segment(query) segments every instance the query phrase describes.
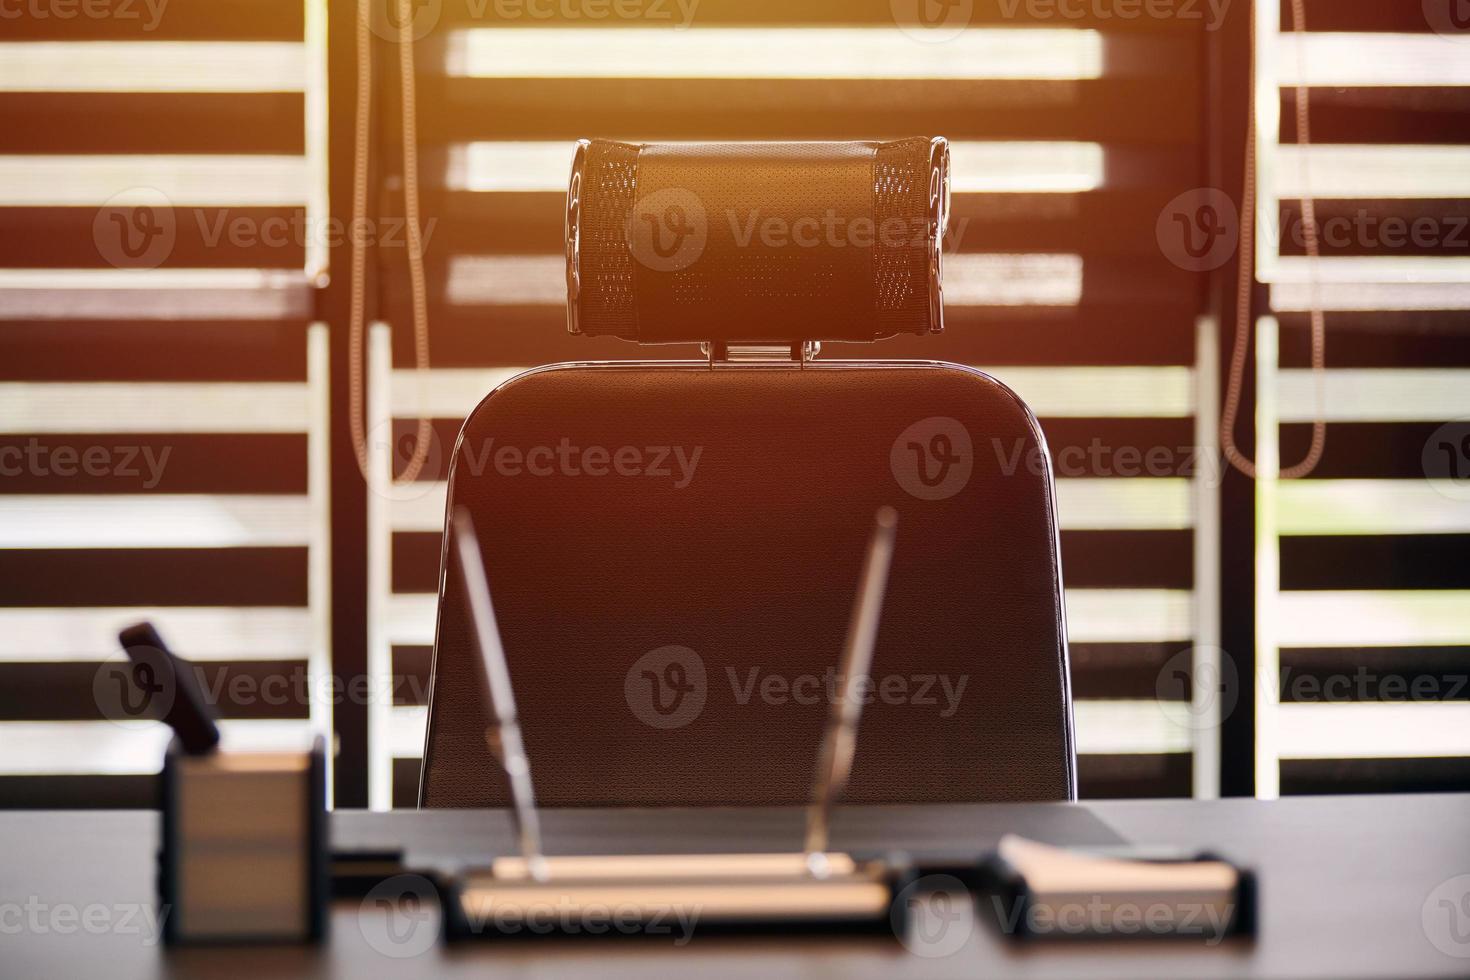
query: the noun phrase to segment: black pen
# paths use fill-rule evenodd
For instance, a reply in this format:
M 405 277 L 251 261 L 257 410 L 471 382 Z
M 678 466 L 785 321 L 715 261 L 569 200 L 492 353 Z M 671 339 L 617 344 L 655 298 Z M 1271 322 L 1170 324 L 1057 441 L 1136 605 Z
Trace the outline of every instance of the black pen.
M 192 755 L 206 754 L 215 748 L 220 738 L 213 710 L 208 703 L 191 666 L 171 653 L 151 623 L 143 622 L 124 629 L 119 635 L 120 642 L 133 665 L 132 679 L 150 701 L 159 698 L 160 719 L 174 731 L 185 751 Z

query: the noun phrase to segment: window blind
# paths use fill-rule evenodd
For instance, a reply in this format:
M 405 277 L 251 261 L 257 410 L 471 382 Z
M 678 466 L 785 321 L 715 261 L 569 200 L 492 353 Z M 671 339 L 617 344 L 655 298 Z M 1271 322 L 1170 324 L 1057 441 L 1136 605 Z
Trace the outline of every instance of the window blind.
M 116 631 L 131 622 L 150 618 L 179 654 L 196 661 L 222 712 L 224 737 L 236 746 L 267 748 L 331 732 L 331 700 L 318 686 L 327 671 L 328 529 L 326 328 L 310 323 L 312 278 L 323 268 L 324 4 L 317 0 L 173 0 L 167 4 L 29 6 L 7 20 L 0 52 L 0 378 L 0 806 L 151 805 L 166 732 L 162 725 L 132 720 L 112 666 L 122 662 Z
M 435 223 L 427 249 L 434 367 L 422 386 L 413 369 L 410 297 L 402 250 L 380 250 L 381 320 L 370 341 L 370 426 L 378 434 L 370 509 L 369 664 L 377 685 L 396 685 L 395 703 L 370 706 L 371 805 L 413 805 L 423 739 L 448 459 L 460 421 L 495 384 L 534 364 L 640 357 L 633 345 L 566 335 L 562 232 L 567 176 L 574 139 L 852 139 L 941 133 L 954 141 L 954 221 L 946 268 L 947 331 L 939 337 L 826 347 L 824 357 L 934 357 L 982 367 L 1017 389 L 1040 417 L 1056 463 L 1083 796 L 1213 794 L 1219 751 L 1190 699 L 1193 663 L 1213 641 L 1215 589 L 1195 587 L 1214 575 L 1210 455 L 1214 429 L 1214 335 L 1198 318 L 1203 284 L 1161 251 L 1156 220 L 1171 199 L 1202 185 L 1203 23 L 1186 19 L 1036 19 L 1022 6 L 978 4 L 947 41 L 896 24 L 891 3 L 704 0 L 685 30 L 673 5 L 642 4 L 638 18 L 597 23 L 561 14 L 507 16 L 504 7 L 448 3 L 416 24 L 423 214 Z M 418 414 L 433 418 L 437 442 L 417 484 L 389 488 L 387 475 L 403 471 Z M 384 213 L 400 213 L 401 174 L 390 151 L 380 188 Z M 385 98 L 383 132 L 397 133 L 397 98 Z
M 1313 3 L 1306 5 L 1307 37 L 1293 38 L 1290 5 L 1261 4 L 1257 26 L 1262 189 L 1257 277 L 1269 287 L 1271 315 L 1258 322 L 1258 438 L 1267 460 L 1289 466 L 1305 453 L 1316 408 L 1316 384 L 1309 369 L 1308 310 L 1314 301 L 1326 308 L 1329 342 L 1324 394 L 1327 442 L 1321 465 L 1306 480 L 1278 481 L 1269 465 L 1258 489 L 1258 598 L 1257 779 L 1260 794 L 1463 789 L 1470 785 L 1470 584 L 1463 559 L 1470 541 L 1470 178 L 1470 23 L 1454 20 L 1455 4 Z M 1303 254 L 1301 196 L 1309 191 L 1316 196 L 1323 257 L 1314 263 Z M 1295 117 L 1297 84 L 1309 86 L 1312 145 L 1303 147 Z

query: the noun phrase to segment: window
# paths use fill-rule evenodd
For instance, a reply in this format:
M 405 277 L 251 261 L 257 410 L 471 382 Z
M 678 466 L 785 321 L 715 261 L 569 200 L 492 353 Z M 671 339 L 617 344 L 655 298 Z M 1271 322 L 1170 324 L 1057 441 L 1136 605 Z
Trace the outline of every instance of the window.
M 567 172 L 575 139 L 591 135 L 640 140 L 885 138 L 940 133 L 953 140 L 954 216 L 946 259 L 947 331 L 943 336 L 824 348 L 828 356 L 938 358 L 983 367 L 1015 387 L 1040 416 L 1057 468 L 1083 795 L 1185 795 L 1212 791 L 1217 754 L 1190 711 L 1159 707 L 1157 697 L 1187 698 L 1194 648 L 1212 646 L 1213 595 L 1196 592 L 1196 539 L 1216 532 L 1205 498 L 1210 474 L 1193 449 L 1216 425 L 1195 379 L 1200 346 L 1215 343 L 1198 325 L 1201 282 L 1160 254 L 1155 218 L 1170 199 L 1202 184 L 1204 43 L 1201 23 L 1178 20 L 1123 24 L 1006 15 L 981 3 L 961 32 L 896 26 L 890 4 L 703 1 L 687 30 L 672 4 L 637 4 L 644 17 L 594 26 L 569 16 L 501 18 L 447 5 L 418 51 L 419 121 L 426 221 L 435 221 L 428 253 L 434 367 L 423 386 L 414 378 L 409 285 L 402 249 L 381 249 L 382 319 L 370 342 L 372 389 L 385 392 L 369 428 L 392 425 L 407 448 L 420 412 L 433 417 L 437 443 L 415 487 L 385 489 L 371 497 L 370 663 L 380 686 L 404 677 L 397 703 L 370 707 L 370 797 L 374 806 L 412 805 L 418 782 L 449 453 L 461 418 L 499 381 L 529 366 L 553 361 L 647 357 L 631 344 L 566 335 L 563 228 Z M 397 157 L 387 154 L 382 195 L 396 204 Z M 985 445 L 976 450 L 1011 457 L 1015 447 Z M 1183 678 L 1160 681 L 1166 664 Z
M 166 734 L 162 726 L 131 720 L 103 664 L 117 655 L 117 630 L 149 617 L 181 652 L 203 663 L 206 683 L 217 692 L 241 682 L 257 694 L 238 703 L 220 696 L 227 736 L 243 746 L 266 746 L 332 727 L 330 701 L 264 693 L 328 673 L 327 333 L 313 318 L 312 278 L 327 258 L 311 228 L 324 217 L 323 102 L 324 3 L 177 0 L 167 5 L 46 6 L 8 14 L 0 50 L 0 223 L 0 463 L 0 805 L 149 804 Z
M 1290 5 L 1263 5 L 1258 14 L 1259 108 L 1262 135 L 1260 223 L 1271 235 L 1257 252 L 1257 274 L 1269 288 L 1269 312 L 1257 321 L 1256 363 L 1261 454 L 1289 466 L 1307 452 L 1318 407 L 1310 359 L 1310 306 L 1319 302 L 1327 312 L 1329 354 L 1323 385 L 1327 443 L 1321 463 L 1307 480 L 1276 480 L 1269 462 L 1257 487 L 1257 787 L 1260 794 L 1465 788 L 1470 778 L 1470 583 L 1463 558 L 1470 540 L 1470 345 L 1470 232 L 1470 132 L 1466 131 L 1468 26 L 1432 16 L 1436 6 L 1315 3 L 1307 7 L 1307 36 L 1293 37 Z M 1306 257 L 1301 198 L 1308 188 L 1316 194 L 1322 258 Z M 1312 145 L 1303 147 L 1296 113 L 1298 84 L 1309 86 Z
M 44 2 L 8 19 L 0 53 L 0 535 L 0 806 L 148 805 L 164 736 L 111 694 L 118 627 L 146 617 L 202 669 L 236 744 L 268 745 L 312 731 L 336 737 L 338 802 L 383 809 L 414 804 L 424 733 L 448 462 L 461 419 L 497 383 L 540 363 L 646 357 L 633 345 L 566 334 L 563 226 L 566 178 L 575 139 L 689 140 L 950 138 L 955 179 L 943 336 L 826 347 L 824 357 L 938 358 L 984 368 L 1015 388 L 1039 415 L 1057 476 L 1082 797 L 1437 789 L 1470 787 L 1470 312 L 1470 30 L 1444 5 L 1305 0 L 1306 36 L 1292 34 L 1294 1 L 1156 6 L 1012 2 L 935 4 L 921 23 L 918 0 L 641 0 L 624 3 L 456 0 L 412 4 L 411 103 L 405 102 L 396 0 L 371 0 L 362 34 L 355 1 L 171 0 L 167 5 L 103 4 L 64 18 Z M 1243 122 L 1252 104 L 1258 124 L 1253 270 L 1236 437 L 1261 470 L 1250 482 L 1221 462 L 1221 407 L 1231 386 Z M 359 129 L 364 143 L 363 481 L 351 440 L 352 208 Z M 405 223 L 415 200 L 422 214 L 423 290 L 418 292 Z M 1320 414 L 1326 449 L 1306 479 L 1280 476 L 1307 453 Z M 1312 307 L 1326 317 L 1326 368 L 1312 371 Z M 359 42 L 374 52 L 368 99 L 357 103 Z M 434 435 L 422 468 L 408 478 L 420 418 Z M 1304 201 L 1314 203 L 1321 256 L 1308 256 Z M 1299 132 L 1297 85 L 1310 91 L 1310 143 Z M 1015 447 L 979 442 L 975 450 L 1023 467 Z

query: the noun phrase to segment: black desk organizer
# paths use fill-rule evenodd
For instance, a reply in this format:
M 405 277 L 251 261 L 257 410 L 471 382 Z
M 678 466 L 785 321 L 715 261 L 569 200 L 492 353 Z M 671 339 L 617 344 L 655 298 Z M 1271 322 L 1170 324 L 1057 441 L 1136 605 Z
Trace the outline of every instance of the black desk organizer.
M 161 846 L 158 856 L 158 893 L 165 942 L 172 945 L 197 943 L 316 942 L 325 936 L 330 888 L 325 787 L 325 746 L 319 736 L 308 752 L 237 753 L 217 750 L 204 755 L 189 755 L 175 738 L 169 745 L 161 777 Z M 295 871 L 283 877 L 273 874 L 272 864 Z

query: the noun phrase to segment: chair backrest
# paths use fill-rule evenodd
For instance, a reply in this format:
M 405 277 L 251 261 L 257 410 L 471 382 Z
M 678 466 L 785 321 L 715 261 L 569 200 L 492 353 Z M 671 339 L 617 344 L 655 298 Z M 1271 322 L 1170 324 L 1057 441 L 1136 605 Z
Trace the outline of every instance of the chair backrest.
M 814 340 L 863 340 L 942 329 L 940 249 L 948 203 L 948 151 L 943 139 L 888 143 L 649 146 L 603 142 L 582 144 L 574 164 L 567 224 L 570 327 L 643 342 L 707 341 L 707 361 L 621 362 L 539 368 L 499 386 L 467 418 L 452 458 L 447 505 L 469 508 L 480 541 L 541 805 L 772 805 L 806 803 L 872 516 L 885 503 L 898 511 L 897 541 L 847 801 L 859 803 L 1069 799 L 1075 796 L 1075 761 L 1053 480 L 1037 420 L 1006 386 L 972 369 L 934 362 L 813 360 Z M 488 721 L 457 567 L 443 567 L 420 804 L 489 807 L 507 802 L 506 782 L 484 741 Z M 769 218 L 790 229 L 844 228 L 843 240 L 793 248 L 791 237 L 744 233 Z
M 513 379 L 486 398 L 465 423 L 453 458 L 448 505 L 469 507 L 480 537 L 538 792 L 542 805 L 774 805 L 806 802 L 827 702 L 873 512 L 886 503 L 899 510 L 897 545 L 872 673 L 877 686 L 864 714 L 848 801 L 887 802 L 1066 799 L 1075 795 L 1074 755 L 1053 488 L 1036 420 L 1008 389 L 983 374 L 951 365 L 905 362 L 819 362 L 788 370 L 687 364 L 560 366 Z M 459 578 L 451 562 L 442 580 L 421 802 L 425 806 L 491 806 L 506 802 L 503 779 L 483 740 L 488 714 L 482 699 Z

